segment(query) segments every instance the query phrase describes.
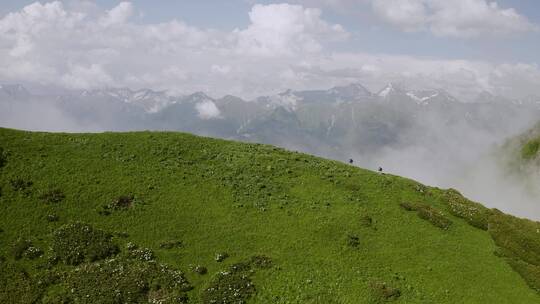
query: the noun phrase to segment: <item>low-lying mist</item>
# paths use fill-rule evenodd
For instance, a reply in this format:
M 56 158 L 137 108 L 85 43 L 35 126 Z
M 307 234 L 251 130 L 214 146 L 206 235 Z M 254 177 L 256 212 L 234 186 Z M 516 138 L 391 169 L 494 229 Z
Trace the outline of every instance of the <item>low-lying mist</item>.
M 380 154 L 362 162 L 361 166 L 373 167 L 374 164 L 380 165 L 387 172 L 417 180 L 428 185 L 444 188 L 453 188 L 458 190 L 467 197 L 492 208 L 496 208 L 504 212 L 527 218 L 540 220 L 540 194 L 536 188 L 530 187 L 531 181 L 537 178 L 531 173 L 524 175 L 517 175 L 513 173 L 509 163 L 505 162 L 505 158 L 500 155 L 499 150 L 507 137 L 502 136 L 495 142 L 486 141 L 486 137 L 476 136 L 474 130 L 470 130 L 459 140 L 441 137 L 437 144 L 428 146 L 416 145 L 384 149 Z

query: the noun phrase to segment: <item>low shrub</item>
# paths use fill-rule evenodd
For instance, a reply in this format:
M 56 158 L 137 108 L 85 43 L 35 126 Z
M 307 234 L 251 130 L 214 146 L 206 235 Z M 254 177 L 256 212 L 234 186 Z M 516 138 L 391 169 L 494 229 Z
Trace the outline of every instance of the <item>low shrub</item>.
M 221 262 L 228 258 L 229 257 L 228 253 L 223 252 L 221 253 L 217 253 L 215 256 L 215 261 L 220 262 Z
M 0 148 L 0 168 L 4 167 L 7 163 L 7 154 L 1 146 Z
M 408 211 L 416 211 L 418 210 L 418 206 L 415 204 L 407 202 L 402 202 L 399 206 Z
M 31 246 L 24 251 L 23 256 L 29 259 L 35 259 L 40 257 L 43 255 L 43 251 L 37 247 Z
M 131 251 L 132 250 L 138 249 L 138 246 L 135 244 L 131 242 L 128 242 L 126 245 L 127 250 Z
M 75 303 L 175 303 L 188 303 L 188 298 L 186 292 L 193 288 L 185 277 L 183 272 L 158 263 L 145 263 L 133 260 L 114 259 L 101 262 L 82 265 L 66 275 L 65 285 L 71 290 L 70 295 Z
M 172 240 L 168 240 L 170 241 L 165 241 L 161 242 L 159 247 L 163 249 L 168 249 L 179 248 L 183 246 L 183 245 L 182 241 Z
M 435 226 L 446 230 L 452 225 L 452 221 L 447 218 L 438 210 L 430 206 L 422 204 L 415 204 L 407 202 L 400 203 L 400 207 L 408 211 L 415 211 L 420 218 L 428 221 Z
M 360 222 L 361 226 L 365 227 L 367 228 L 372 227 L 373 223 L 373 218 L 367 215 L 365 215 L 360 217 Z
M 199 274 L 202 275 L 206 274 L 208 271 L 206 267 L 199 265 L 198 265 L 193 268 L 193 270 L 194 272 Z
M 435 226 L 445 230 L 449 228 L 453 222 L 448 219 L 439 211 L 438 210 L 431 207 L 429 206 L 423 205 L 422 204 L 417 211 L 418 216 L 423 219 L 428 221 Z
M 112 234 L 115 234 L 113 235 L 120 238 L 124 238 L 124 239 L 129 237 L 129 233 L 128 233 L 124 231 L 116 231 Z
M 257 256 L 253 256 L 250 260 L 250 264 L 259 269 L 267 269 L 272 267 L 273 266 L 273 262 L 271 258 L 267 256 L 263 255 L 255 255 Z
M 530 264 L 521 260 L 517 259 L 507 259 L 507 261 L 514 270 L 515 271 L 520 274 L 520 275 L 525 281 L 530 288 L 540 293 L 540 266 Z
M 98 209 L 98 214 L 106 216 L 110 215 L 113 211 L 121 211 L 130 209 L 134 207 L 138 202 L 138 201 L 135 196 L 131 195 L 123 195 L 116 198 L 108 204 L 104 205 Z
M 117 210 L 123 210 L 128 209 L 132 207 L 135 199 L 133 195 L 123 195 L 115 199 L 110 203 L 106 206 L 106 209 Z
M 519 259 L 527 263 L 540 266 L 540 223 L 518 218 L 496 211 L 490 218 L 488 231 L 497 245 L 502 248 L 502 254 L 513 259 Z
M 416 191 L 422 194 L 426 194 L 430 193 L 427 191 L 430 189 L 424 185 L 420 184 L 416 184 L 414 188 Z
M 273 263 L 270 257 L 263 255 L 255 255 L 245 262 L 242 262 L 231 265 L 226 271 L 222 271 L 217 274 L 210 283 L 208 287 L 204 289 L 201 295 L 201 299 L 203 304 L 218 303 L 229 304 L 246 303 L 254 294 L 257 291 L 251 279 L 251 275 L 255 274 L 255 269 L 267 269 L 272 267 Z
M 147 248 L 143 248 L 141 249 L 135 249 L 131 250 L 129 255 L 131 259 L 135 259 L 142 262 L 146 262 L 153 261 L 155 258 L 154 252 L 151 249 Z
M 48 222 L 58 222 L 59 220 L 59 216 L 55 214 L 48 214 L 46 218 Z
M 39 198 L 43 201 L 47 203 L 58 203 L 64 200 L 65 196 L 63 192 L 59 189 L 52 189 L 48 191 L 42 194 L 41 194 Z
M 9 183 L 14 191 L 25 192 L 27 192 L 28 188 L 30 188 L 33 184 L 33 182 L 32 181 L 28 181 L 22 178 L 16 178 L 14 179 L 10 179 Z
M 30 240 L 22 238 L 18 238 L 12 245 L 11 247 L 11 251 L 14 258 L 15 259 L 17 260 L 22 258 L 28 248 L 32 247 L 32 243 Z
M 250 278 L 249 266 L 247 270 L 245 265 L 233 265 L 226 271 L 222 271 L 217 274 L 206 289 L 203 290 L 201 297 L 202 303 L 209 304 L 221 303 L 226 304 L 246 303 L 256 292 L 255 286 Z
M 360 239 L 357 235 L 349 234 L 347 236 L 347 245 L 350 247 L 356 248 L 359 247 L 360 243 Z
M 69 265 L 77 265 L 86 261 L 96 261 L 110 256 L 116 254 L 119 250 L 117 246 L 112 242 L 110 234 L 86 224 L 78 222 L 62 226 L 53 233 L 52 249 L 61 261 Z
M 371 287 L 373 294 L 374 298 L 379 302 L 393 301 L 394 300 L 398 299 L 401 295 L 401 291 L 397 288 L 389 286 L 386 283 L 382 282 L 373 282 L 371 283 Z
M 478 203 L 473 202 L 463 197 L 457 190 L 449 189 L 444 192 L 444 199 L 447 204 L 449 208 L 450 213 L 455 216 L 462 218 L 466 221 L 471 225 L 477 228 L 484 230 L 488 230 L 488 225 L 489 219 L 492 214 L 492 211 Z

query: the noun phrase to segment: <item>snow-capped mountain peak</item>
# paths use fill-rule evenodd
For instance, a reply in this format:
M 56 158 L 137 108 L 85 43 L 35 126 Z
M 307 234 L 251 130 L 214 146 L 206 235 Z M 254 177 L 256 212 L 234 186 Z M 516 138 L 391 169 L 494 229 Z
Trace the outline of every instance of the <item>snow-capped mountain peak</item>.
M 388 98 L 394 95 L 400 95 L 404 93 L 404 91 L 401 86 L 394 83 L 388 83 L 386 86 L 377 93 L 377 96 L 384 99 Z
M 410 91 L 405 94 L 419 105 L 427 105 L 433 101 L 452 102 L 458 102 L 458 100 L 447 92 L 443 90 L 421 90 L 417 91 Z
M 81 91 L 80 96 L 87 99 L 98 98 L 106 98 L 119 101 L 125 103 L 133 104 L 142 108 L 149 113 L 155 113 L 169 105 L 176 102 L 175 99 L 169 96 L 165 92 L 159 91 L 154 91 L 150 89 L 142 89 L 134 91 L 128 88 L 109 88 L 107 89 Z

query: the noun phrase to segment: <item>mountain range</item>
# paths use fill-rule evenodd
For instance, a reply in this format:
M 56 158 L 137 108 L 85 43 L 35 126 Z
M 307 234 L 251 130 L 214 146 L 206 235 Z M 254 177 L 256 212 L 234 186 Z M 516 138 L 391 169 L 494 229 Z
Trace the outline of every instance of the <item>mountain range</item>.
M 511 101 L 485 92 L 479 95 L 477 102 L 467 103 L 461 102 L 446 91 L 434 89 L 424 90 L 407 90 L 396 84 L 391 83 L 377 93 L 373 93 L 360 84 L 352 84 L 324 90 L 295 91 L 290 90 L 271 96 L 263 96 L 249 101 L 233 96 L 213 98 L 201 92 L 180 96 L 174 96 L 163 92 L 146 89 L 136 90 L 125 88 L 116 88 L 71 92 L 58 95 L 35 95 L 20 85 L 4 85 L 0 87 L 0 123 L 4 126 L 25 128 L 23 116 L 32 114 L 36 108 L 54 109 L 57 114 L 68 120 L 78 122 L 77 131 L 118 130 L 178 130 L 226 138 L 265 142 L 283 145 L 283 141 L 268 133 L 284 132 L 287 138 L 296 135 L 302 136 L 294 140 L 297 146 L 309 146 L 311 142 L 330 148 L 342 146 L 346 138 L 349 145 L 362 144 L 361 151 L 375 152 L 383 146 L 397 143 L 398 139 L 404 137 L 404 131 L 429 127 L 429 120 L 435 120 L 449 126 L 463 124 L 491 132 L 502 131 L 506 134 L 514 130 L 517 115 L 521 129 L 529 124 L 530 120 L 521 118 L 537 117 L 540 110 L 540 98 Z M 57 119 L 49 123 L 44 119 L 41 129 L 65 129 Z
M 375 94 L 360 84 L 354 83 L 325 90 L 286 91 L 275 95 L 246 100 L 231 95 L 218 98 L 213 98 L 201 92 L 176 97 L 163 91 L 154 91 L 149 89 L 133 90 L 126 88 L 114 88 L 68 92 L 60 94 L 34 94 L 20 85 L 4 85 L 0 87 L 0 126 L 36 130 L 69 131 L 120 131 L 143 130 L 174 130 L 221 138 L 271 144 L 335 159 L 355 158 L 362 166 L 373 167 L 387 162 L 379 159 L 388 151 L 401 150 L 405 147 L 422 147 L 423 153 L 441 154 L 441 149 L 455 151 L 445 156 L 457 160 L 465 157 L 473 147 L 487 146 L 497 143 L 529 127 L 540 118 L 540 98 L 533 97 L 523 100 L 510 100 L 485 92 L 480 94 L 476 102 L 461 102 L 443 89 L 409 90 L 392 82 Z M 397 173 L 405 173 L 398 168 L 394 168 Z M 453 149 L 457 147 L 467 147 L 471 149 Z

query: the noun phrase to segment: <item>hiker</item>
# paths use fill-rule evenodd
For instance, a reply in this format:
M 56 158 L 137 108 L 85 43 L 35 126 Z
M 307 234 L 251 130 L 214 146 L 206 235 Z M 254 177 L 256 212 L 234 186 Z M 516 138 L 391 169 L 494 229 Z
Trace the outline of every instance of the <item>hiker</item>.
M 349 159 L 349 164 L 351 164 L 352 165 L 354 161 L 352 160 L 354 159 Z
M 383 172 L 383 168 L 381 167 L 379 167 L 378 172 L 382 173 Z

